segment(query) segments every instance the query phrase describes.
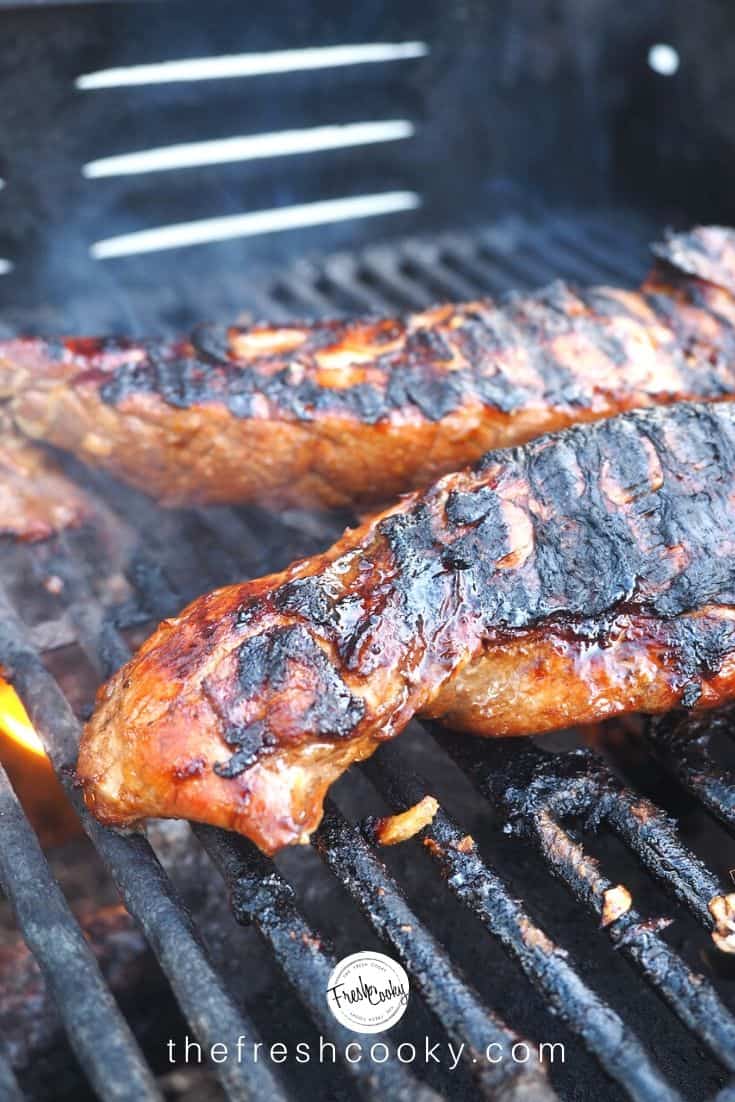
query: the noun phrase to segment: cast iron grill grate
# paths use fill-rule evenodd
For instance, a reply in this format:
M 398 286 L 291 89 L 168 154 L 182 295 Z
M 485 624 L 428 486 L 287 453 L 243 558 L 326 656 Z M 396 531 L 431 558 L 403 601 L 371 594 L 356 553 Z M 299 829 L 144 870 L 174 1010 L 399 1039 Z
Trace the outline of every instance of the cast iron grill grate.
M 205 1046 L 259 1036 L 257 1027 L 229 991 L 189 914 L 145 837 L 104 831 L 84 810 L 72 775 L 81 723 L 45 660 L 64 647 L 76 646 L 100 681 L 127 659 L 129 633 L 172 613 L 204 589 L 279 567 L 285 560 L 331 541 L 335 521 L 293 513 L 278 519 L 254 511 L 217 509 L 163 513 L 137 494 L 69 465 L 105 503 L 95 537 L 75 532 L 34 547 L 0 546 L 0 663 L 9 671 L 85 829 L 156 955 L 193 1034 Z M 611 942 L 632 993 L 642 976 L 663 1001 L 656 1005 L 664 1023 L 678 1019 L 704 1059 L 717 1061 L 712 1095 L 724 1102 L 735 1086 L 721 1086 L 735 1070 L 735 1019 L 716 969 L 694 967 L 664 933 L 669 922 L 650 914 L 645 892 L 620 910 L 621 888 L 588 848 L 582 836 L 603 825 L 704 932 L 727 938 L 728 908 L 722 881 L 694 854 L 656 803 L 627 787 L 600 755 L 588 750 L 551 754 L 529 744 L 483 743 L 426 728 L 423 737 L 457 764 L 489 802 L 488 813 L 528 851 L 538 854 L 543 882 L 558 881 L 571 896 L 571 922 L 589 929 L 593 957 Z M 644 244 L 651 229 L 628 217 L 608 213 L 583 218 L 563 216 L 536 221 L 512 219 L 469 235 L 452 234 L 297 263 L 275 280 L 252 291 L 252 310 L 275 319 L 349 311 L 390 311 L 538 285 L 556 276 L 579 280 L 636 283 L 646 266 Z M 516 899 L 518 888 L 487 847 L 474 843 L 463 822 L 463 808 L 442 809 L 422 835 L 423 849 L 459 909 L 517 965 L 517 983 L 539 1000 L 538 1032 L 552 1015 L 607 1074 L 610 1096 L 654 1102 L 693 1094 L 692 1081 L 665 1067 L 635 1020 L 597 990 L 589 968 L 564 948 L 564 939 L 535 917 L 538 903 Z M 384 946 L 405 965 L 415 991 L 446 1038 L 464 1046 L 467 1097 L 541 1100 L 570 1095 L 570 1081 L 531 1063 L 490 1064 L 480 1057 L 488 1044 L 512 1045 L 521 1033 L 488 1003 L 480 975 L 470 980 L 385 857 L 375 848 L 369 822 L 352 824 L 332 802 L 312 845 Z M 159 1099 L 159 1086 L 107 987 L 6 776 L 0 772 L 0 881 L 54 997 L 78 1061 L 96 1093 L 104 1099 Z M 326 981 L 336 958 L 281 868 L 240 838 L 203 826 L 193 832 L 223 877 L 236 921 L 253 925 L 319 1031 L 342 1048 L 352 1036 L 332 1019 L 323 1000 Z M 660 754 L 682 764 L 674 771 L 704 804 L 732 828 L 733 786 L 693 742 L 683 758 L 672 735 L 655 735 Z M 403 809 L 431 790 L 399 742 L 383 749 L 361 770 L 390 808 Z M 438 1098 L 421 1068 L 390 1064 L 344 1063 L 344 1070 L 360 1098 Z M 213 1066 L 228 1099 L 288 1098 L 290 1085 L 268 1064 L 225 1062 Z M 55 615 L 38 616 L 32 586 L 51 574 L 62 580 Z M 2 1098 L 22 1098 L 9 1061 L 0 1060 Z M 122 538 L 127 550 L 104 559 L 97 550 Z

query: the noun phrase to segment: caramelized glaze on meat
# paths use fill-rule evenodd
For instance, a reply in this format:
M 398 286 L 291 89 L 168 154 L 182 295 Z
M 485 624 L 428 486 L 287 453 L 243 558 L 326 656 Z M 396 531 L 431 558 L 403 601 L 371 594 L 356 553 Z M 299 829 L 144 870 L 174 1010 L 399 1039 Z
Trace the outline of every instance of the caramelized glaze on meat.
M 528 734 L 634 711 L 661 712 L 675 705 L 705 709 L 735 695 L 735 406 L 720 402 L 634 412 L 591 425 L 575 427 L 510 451 L 490 453 L 474 468 L 443 477 L 424 494 L 414 493 L 319 555 L 272 576 L 212 592 L 160 626 L 131 662 L 103 688 L 82 744 L 78 768 L 90 809 L 108 824 L 130 824 L 149 816 L 186 817 L 241 831 L 267 852 L 308 837 L 320 820 L 324 792 L 347 767 L 398 734 L 414 715 L 439 719 L 458 729 L 488 736 Z
M 334 321 L 284 327 L 204 328 L 182 341 L 68 340 L 54 344 L 35 339 L 0 343 L 0 395 L 7 395 L 15 421 L 30 438 L 49 442 L 117 475 L 167 504 L 261 502 L 271 505 L 332 506 L 382 502 L 475 460 L 489 449 L 521 443 L 547 431 L 636 408 L 686 399 L 708 400 L 735 396 L 735 231 L 707 228 L 674 237 L 656 249 L 660 266 L 637 292 L 603 287 L 576 291 L 559 282 L 534 295 L 512 296 L 500 306 L 488 301 L 439 307 L 401 319 Z

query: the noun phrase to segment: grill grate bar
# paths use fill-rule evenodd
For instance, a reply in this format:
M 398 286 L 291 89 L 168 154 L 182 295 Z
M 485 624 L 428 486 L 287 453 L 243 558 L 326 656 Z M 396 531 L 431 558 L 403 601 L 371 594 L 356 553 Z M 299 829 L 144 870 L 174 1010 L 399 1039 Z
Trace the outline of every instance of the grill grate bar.
M 481 922 L 490 935 L 499 940 L 508 954 L 518 963 L 529 980 L 572 1031 L 578 1034 L 608 1074 L 624 1086 L 630 1097 L 644 1102 L 677 1097 L 656 1068 L 637 1039 L 615 1012 L 589 988 L 568 962 L 565 954 L 527 915 L 504 881 L 478 854 L 474 843 L 441 807 L 422 834 L 425 848 L 442 871 L 449 889 Z M 362 767 L 380 792 L 396 810 L 412 805 L 426 793 L 427 785 L 413 769 L 409 773 L 402 764 L 396 747 L 385 744 L 379 754 Z
M 695 974 L 656 932 L 669 924 L 667 919 L 645 921 L 632 906 L 622 915 L 611 922 L 606 917 L 606 904 L 616 890 L 616 886 L 599 873 L 596 862 L 570 836 L 553 816 L 540 811 L 528 825 L 528 832 L 553 872 L 600 922 L 616 947 L 633 962 L 689 1029 L 701 1039 L 728 1070 L 735 1071 L 735 1019 L 722 1002 L 711 984 L 700 974 Z
M 615 280 L 629 281 L 632 285 L 642 277 L 640 259 L 640 243 L 631 238 L 617 241 L 614 246 L 608 241 L 596 240 L 592 233 L 581 235 L 569 226 L 566 221 L 552 219 L 549 224 L 549 233 L 560 246 L 567 258 L 571 255 L 583 257 L 591 276 L 591 281 L 598 283 L 608 276 Z
M 6 897 L 10 900 L 27 943 L 40 965 L 58 1006 L 72 1046 L 97 1092 L 106 1099 L 122 1102 L 157 1101 L 161 1096 L 134 1038 L 105 983 L 96 960 L 47 864 L 35 834 L 26 817 L 4 770 L 0 766 L 0 819 L 2 823 L 2 845 L 0 849 L 0 882 Z
M 272 289 L 263 289 L 259 287 L 248 290 L 248 301 L 243 306 L 238 316 L 246 321 L 254 320 L 275 324 L 289 323 L 294 320 L 292 311 L 272 293 Z
M 711 900 L 721 894 L 721 887 L 717 878 L 680 840 L 668 817 L 649 800 L 623 786 L 598 755 L 583 750 L 554 761 L 529 743 L 514 758 L 515 773 L 524 777 L 524 784 L 534 779 L 545 800 L 545 807 L 562 818 L 570 814 L 588 814 L 596 821 L 605 820 L 620 838 L 641 860 L 650 873 L 672 894 L 710 931 L 714 924 L 709 904 Z M 519 812 L 530 820 L 539 809 L 533 806 L 530 795 L 525 794 L 525 807 L 510 792 L 510 788 L 494 785 L 494 794 L 515 814 Z M 495 748 L 486 746 L 483 751 L 484 762 L 490 764 Z M 560 775 L 564 781 L 564 795 L 558 796 Z M 498 752 L 502 757 L 503 749 L 498 744 Z
M 611 212 L 609 216 L 596 215 L 585 220 L 583 232 L 576 235 L 577 239 L 597 243 L 613 254 L 617 253 L 619 257 L 637 256 L 645 263 L 650 263 L 650 251 L 648 247 L 653 239 L 651 233 L 658 234 L 660 227 L 640 218 L 631 221 L 630 216 L 621 219 L 617 212 Z M 553 219 L 555 226 L 561 225 L 562 219 Z M 647 243 L 645 248 L 641 248 L 642 241 Z
M 67 535 L 62 534 L 33 549 L 30 557 L 34 567 L 34 572 L 39 579 L 51 573 L 63 581 L 63 595 L 66 614 L 74 630 L 74 640 L 80 645 L 92 667 L 100 678 L 105 678 L 118 667 L 125 649 L 115 624 L 102 606 L 95 598 L 82 566 L 81 556 L 74 554 Z
M 735 1019 L 704 975 L 693 973 L 684 962 L 657 934 L 660 923 L 643 921 L 632 905 L 617 918 L 607 921 L 608 895 L 616 886 L 600 874 L 598 866 L 561 826 L 559 820 L 570 815 L 586 815 L 594 825 L 607 820 L 623 840 L 629 843 L 646 866 L 710 931 L 715 923 L 699 892 L 703 884 L 706 902 L 719 895 L 717 881 L 675 837 L 663 813 L 652 804 L 624 790 L 595 755 L 584 751 L 558 758 L 547 755 L 530 745 L 514 749 L 510 764 L 506 745 L 484 745 L 480 753 L 469 754 L 461 740 L 439 733 L 440 743 L 474 781 L 483 795 L 502 806 L 514 828 L 532 840 L 552 872 L 604 926 L 614 945 L 634 962 L 646 979 L 692 1032 L 699 1036 L 727 1069 L 735 1070 Z M 671 875 L 678 861 L 690 875 Z
M 514 292 L 527 292 L 547 284 L 548 269 L 541 256 L 537 256 L 518 246 L 514 247 L 512 252 L 497 248 L 494 244 L 494 235 L 488 236 L 483 234 L 480 238 L 480 255 L 492 268 L 505 287 L 512 286 Z
M 471 280 L 474 291 L 473 299 L 480 294 L 501 299 L 507 291 L 507 280 L 498 275 L 496 268 L 476 249 L 467 244 L 461 236 L 449 235 L 440 241 L 441 256 L 444 264 L 460 272 Z
M 432 301 L 432 296 L 420 281 L 410 277 L 400 266 L 398 256 L 394 250 L 377 246 L 371 246 L 364 251 L 360 268 L 363 279 L 374 285 L 400 310 L 421 310 Z
M 672 825 L 663 812 L 648 800 L 624 787 L 598 756 L 586 749 L 561 756 L 548 756 L 528 742 L 514 750 L 511 764 L 507 744 L 500 740 L 483 742 L 481 756 L 472 760 L 465 756 L 458 740 L 447 739 L 446 734 L 437 729 L 437 737 L 450 755 L 461 763 L 486 795 L 505 806 L 509 815 L 516 820 L 531 819 L 542 810 L 563 818 L 570 815 L 587 815 L 594 826 L 604 819 L 641 859 L 649 871 L 710 930 L 713 925 L 708 903 L 721 890 L 719 882 L 706 866 L 680 842 Z
M 355 258 L 347 254 L 337 254 L 324 261 L 323 268 L 330 282 L 352 307 L 363 313 L 390 313 L 395 309 L 395 304 L 363 281 L 361 281 Z
M 710 751 L 710 741 L 713 734 L 721 730 L 726 720 L 720 721 L 710 717 L 689 721 L 679 718 L 663 717 L 648 724 L 646 728 L 646 737 L 664 768 L 676 778 L 685 788 L 699 799 L 711 813 L 731 831 L 735 830 L 735 770 L 720 766 Z
M 441 252 L 436 243 L 431 243 L 421 240 L 408 241 L 401 252 L 410 265 L 408 270 L 419 275 L 423 284 L 430 288 L 434 296 L 441 300 L 470 301 L 477 296 L 477 287 L 459 272 L 449 267 L 444 263 Z
M 680 842 L 673 827 L 662 811 L 649 801 L 625 790 L 620 790 L 605 806 L 606 819 L 619 837 L 638 855 L 645 866 L 667 890 L 676 896 L 708 930 L 714 927 L 709 902 L 721 893 L 720 883 L 707 867 Z M 601 765 L 597 764 L 602 779 L 612 779 Z
M 72 778 L 80 729 L 65 697 L 28 641 L 24 627 L 0 586 L 0 661 L 8 672 L 45 747 L 47 753 L 89 837 L 107 865 L 131 915 L 136 918 L 158 958 L 183 1011 L 204 1047 L 224 1041 L 231 1052 L 239 1034 L 257 1038 L 256 1029 L 235 1006 L 212 966 L 190 918 L 147 841 L 140 835 L 125 837 L 102 828 L 87 812 Z M 267 1098 L 280 1102 L 285 1098 L 280 1087 L 265 1064 L 255 1064 L 246 1071 L 245 1066 L 229 1061 L 216 1065 L 216 1071 L 231 1099 Z
M 347 889 L 378 936 L 392 947 L 450 1039 L 458 1044 L 465 1043 L 469 1069 L 488 1097 L 510 1099 L 517 1094 L 525 1098 L 532 1082 L 538 1102 L 555 1097 L 542 1070 L 532 1065 L 488 1066 L 483 1057 L 486 1046 L 491 1043 L 504 1045 L 519 1038 L 482 1003 L 475 991 L 452 965 L 445 951 L 423 926 L 408 905 L 400 888 L 357 830 L 348 823 L 334 805 L 328 801 L 323 822 L 312 837 L 312 843 L 328 866 Z
M 448 233 L 429 239 L 416 237 L 405 241 L 398 249 L 375 246 L 367 248 L 356 258 L 340 253 L 317 263 L 298 261 L 261 296 L 265 311 L 278 308 L 283 319 L 289 318 L 281 300 L 284 295 L 297 314 L 319 316 L 339 315 L 344 309 L 392 314 L 396 309 L 420 310 L 439 300 L 470 301 L 479 293 L 499 295 L 512 283 L 515 289 L 528 289 L 548 283 L 550 272 L 584 283 L 598 283 L 607 277 L 635 284 L 645 272 L 639 238 L 626 231 L 621 243 L 602 222 L 589 218 L 581 229 L 560 218 L 550 218 L 530 228 L 511 217 L 498 226 L 478 230 L 469 241 L 467 235 Z
M 245 840 L 210 827 L 196 825 L 193 829 L 225 880 L 230 896 L 230 905 L 236 920 L 243 925 L 253 924 L 270 947 L 281 969 L 323 1034 L 339 1045 L 339 1051 L 344 1052 L 347 1044 L 355 1039 L 353 1034 L 339 1024 L 328 1011 L 325 996 L 330 974 L 337 962 L 336 957 L 309 925 L 295 904 L 293 888 L 272 862 Z M 437 1097 L 433 1091 L 420 1084 L 402 1065 L 343 1062 L 343 1066 L 356 1080 L 363 1096 L 369 1099 L 388 1097 L 399 1102 L 436 1102 Z
M 313 266 L 305 261 L 300 261 L 285 275 L 280 278 L 274 288 L 273 295 L 277 294 L 281 289 L 285 290 L 291 300 L 298 305 L 297 310 L 316 316 L 323 316 L 334 312 L 334 307 L 329 297 L 325 295 L 315 286 L 316 280 L 316 272 Z
M 539 240 L 534 241 L 529 250 L 543 266 L 551 261 L 559 278 L 571 279 L 583 285 L 592 285 L 599 284 L 602 277 L 607 273 L 618 279 L 627 279 L 629 274 L 623 270 L 610 271 L 606 258 L 598 260 L 590 260 L 587 251 L 579 245 L 576 234 L 567 235 L 566 240 L 560 233 L 554 234 L 554 227 L 549 227 L 549 231 Z

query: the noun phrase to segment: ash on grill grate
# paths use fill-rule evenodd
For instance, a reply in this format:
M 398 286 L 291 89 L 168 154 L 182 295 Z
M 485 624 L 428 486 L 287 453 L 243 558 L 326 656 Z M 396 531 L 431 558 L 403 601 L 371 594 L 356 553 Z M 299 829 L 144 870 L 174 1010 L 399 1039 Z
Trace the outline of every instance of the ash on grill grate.
M 80 726 L 96 684 L 119 665 L 156 619 L 170 614 L 207 588 L 273 569 L 330 543 L 346 518 L 222 509 L 163 512 L 131 490 L 64 459 L 65 468 L 103 504 L 95 527 L 25 549 L 0 543 L 0 661 L 8 668 L 105 868 L 159 962 L 194 1040 L 233 1043 L 239 1033 L 268 1041 L 323 1036 L 343 1046 L 348 1034 L 325 1012 L 324 987 L 334 961 L 348 951 L 379 946 L 402 961 L 412 980 L 412 1008 L 390 1037 L 405 1041 L 423 1035 L 468 1046 L 455 1076 L 418 1066 L 341 1064 L 333 1069 L 225 1063 L 210 1066 L 227 1098 L 344 1097 L 630 1098 L 644 1100 L 714 1097 L 735 1070 L 735 1022 L 728 979 L 707 958 L 692 959 L 687 938 L 700 947 L 729 920 L 725 884 L 691 852 L 664 813 L 620 780 L 630 765 L 607 743 L 608 764 L 592 752 L 543 752 L 531 743 L 493 744 L 417 728 L 341 783 L 312 849 L 268 860 L 242 840 L 208 828 L 152 827 L 149 840 L 103 831 L 82 809 L 71 773 Z M 644 268 L 648 226 L 610 214 L 580 219 L 510 220 L 467 236 L 452 234 L 298 264 L 253 292 L 245 307 L 274 318 L 421 307 L 440 297 L 464 298 L 566 278 L 637 282 Z M 155 1083 L 105 984 L 8 785 L 0 785 L 12 843 L 0 856 L 0 877 L 70 1033 L 80 1065 L 103 1098 L 148 1098 L 192 1088 L 181 1069 Z M 679 780 L 731 827 L 735 805 L 728 776 L 716 777 L 701 736 L 675 736 L 662 724 L 649 737 L 665 761 L 681 750 Z M 429 792 L 440 797 L 441 809 L 417 839 L 388 851 L 376 849 L 370 830 L 350 824 L 365 814 L 404 808 Z M 551 1065 L 472 1062 L 490 1042 L 506 1047 L 520 1039 L 564 1043 L 567 1061 Z M 622 843 L 631 876 L 619 877 L 608 839 Z M 194 1068 L 194 1097 L 206 1083 Z M 123 1006 L 135 1026 L 135 998 Z M 13 1074 L 0 1062 L 0 1085 Z
M 735 754 L 732 741 L 735 730 L 735 713 L 732 709 L 715 716 L 688 717 L 679 715 L 665 717 L 646 726 L 646 735 L 663 767 L 671 774 L 731 831 L 735 828 Z

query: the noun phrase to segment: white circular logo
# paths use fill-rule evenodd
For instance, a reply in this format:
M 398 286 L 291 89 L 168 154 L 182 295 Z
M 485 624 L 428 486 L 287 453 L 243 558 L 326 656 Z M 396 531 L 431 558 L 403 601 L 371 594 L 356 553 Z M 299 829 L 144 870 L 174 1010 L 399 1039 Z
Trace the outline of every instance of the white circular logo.
M 343 1025 L 354 1032 L 364 1034 L 378 1033 L 389 1029 L 397 1023 L 405 1012 L 409 995 L 408 977 L 402 965 L 380 952 L 363 951 L 345 957 L 336 965 L 329 978 L 327 990 L 327 1003 L 334 1017 Z

